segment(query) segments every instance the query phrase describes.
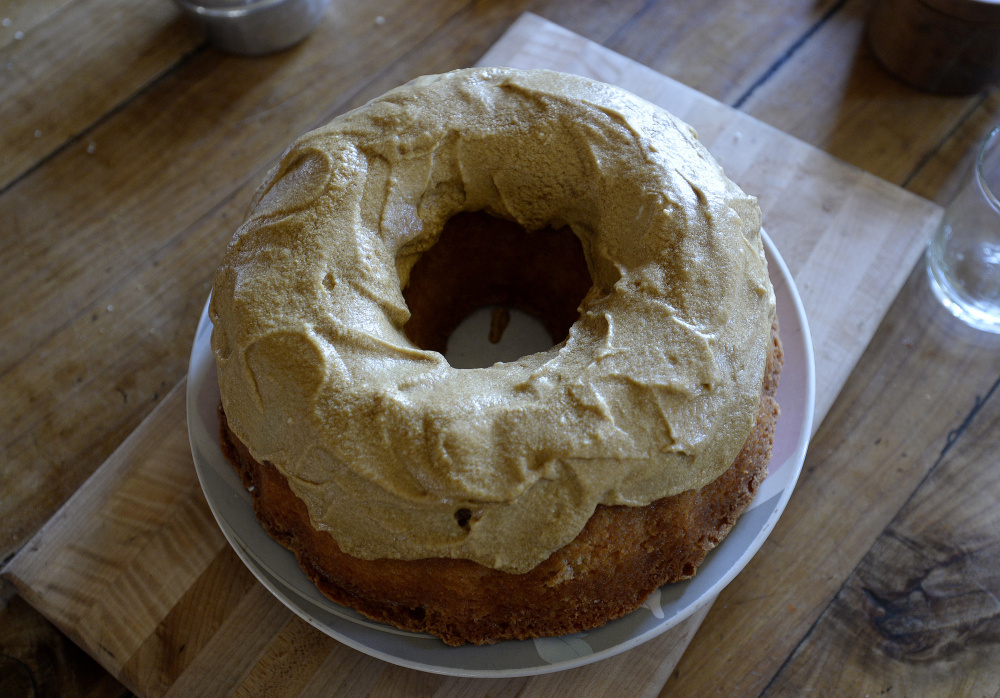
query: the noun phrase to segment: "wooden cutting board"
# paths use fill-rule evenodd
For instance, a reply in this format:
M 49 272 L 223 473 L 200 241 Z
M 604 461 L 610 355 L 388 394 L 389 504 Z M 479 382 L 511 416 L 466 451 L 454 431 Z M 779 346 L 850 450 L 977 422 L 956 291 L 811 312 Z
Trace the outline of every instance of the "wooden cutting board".
M 191 458 L 185 423 L 185 384 L 182 380 L 142 424 L 2 571 L 23 597 L 139 696 L 248 694 L 253 695 L 520 695 L 657 695 L 704 617 L 707 608 L 667 633 L 629 652 L 585 667 L 539 677 L 489 680 L 443 677 L 394 666 L 344 646 L 301 621 L 261 586 L 228 546 L 203 499 Z M 661 105 L 693 125 L 733 179 L 760 199 L 765 225 L 793 275 L 804 302 L 816 350 L 816 426 L 822 420 L 920 254 L 941 213 L 939 208 L 653 71 L 528 13 L 484 56 L 480 64 L 553 68 L 615 83 Z

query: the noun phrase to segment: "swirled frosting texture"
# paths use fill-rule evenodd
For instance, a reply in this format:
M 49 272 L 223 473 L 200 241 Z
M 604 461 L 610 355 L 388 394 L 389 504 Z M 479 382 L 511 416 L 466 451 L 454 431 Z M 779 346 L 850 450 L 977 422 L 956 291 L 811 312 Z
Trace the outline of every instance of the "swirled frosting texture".
M 344 551 L 362 559 L 456 557 L 514 573 L 528 571 L 578 534 L 599 503 L 639 505 L 711 482 L 731 465 L 755 422 L 775 302 L 762 246 L 757 203 L 729 181 L 690 128 L 661 109 L 615 87 L 560 73 L 486 68 L 420 78 L 336 119 L 292 144 L 262 184 L 216 275 L 210 313 L 222 398 L 230 427 L 258 460 L 274 463 L 307 506 L 315 527 L 329 531 Z M 580 239 L 594 283 L 566 340 L 549 351 L 483 369 L 453 369 L 442 355 L 417 348 L 401 332 L 409 313 L 400 292 L 417 257 L 435 243 L 445 221 L 459 211 L 485 211 L 533 230 L 568 225 Z

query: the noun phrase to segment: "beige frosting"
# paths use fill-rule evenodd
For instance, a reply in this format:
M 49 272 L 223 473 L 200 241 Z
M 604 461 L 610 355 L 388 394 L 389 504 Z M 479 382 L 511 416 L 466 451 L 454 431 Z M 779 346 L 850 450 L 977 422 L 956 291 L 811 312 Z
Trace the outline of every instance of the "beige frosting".
M 661 109 L 615 87 L 560 73 L 487 68 L 420 78 L 330 122 L 295 142 L 262 184 L 216 275 L 211 311 L 222 400 L 231 428 L 258 460 L 274 463 L 306 505 L 315 526 L 330 532 L 345 552 L 363 559 L 457 557 L 509 572 L 526 572 L 578 535 L 598 503 L 639 505 L 711 482 L 731 465 L 755 423 L 774 307 L 755 201 L 729 181 L 690 128 Z M 546 352 L 481 369 L 454 369 L 440 353 L 418 349 L 401 332 L 409 313 L 400 292 L 417 257 L 435 242 L 445 221 L 459 211 L 479 211 L 516 221 L 529 230 L 569 225 L 581 241 L 594 284 L 566 341 Z M 460 508 L 473 513 L 464 527 L 455 518 Z

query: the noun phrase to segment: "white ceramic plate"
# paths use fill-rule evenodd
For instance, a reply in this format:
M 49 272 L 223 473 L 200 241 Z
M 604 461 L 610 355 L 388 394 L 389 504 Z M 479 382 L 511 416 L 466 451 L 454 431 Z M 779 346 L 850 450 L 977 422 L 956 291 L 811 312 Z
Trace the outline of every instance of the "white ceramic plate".
M 251 499 L 218 445 L 219 428 L 216 409 L 220 399 L 215 364 L 210 346 L 211 324 L 205 306 L 196 335 L 190 362 L 187 395 L 188 428 L 195 466 L 208 502 L 227 540 L 255 576 L 285 605 L 319 630 L 362 652 L 404 667 L 457 676 L 508 677 L 546 673 L 583 665 L 628 650 L 667 631 L 716 598 L 723 588 L 742 570 L 763 543 L 785 508 L 801 469 L 812 429 L 815 385 L 812 344 L 802 304 L 788 269 L 767 234 L 763 235 L 775 291 L 785 360 L 777 397 L 781 410 L 769 473 L 750 508 L 745 512 L 724 541 L 707 557 L 694 578 L 659 588 L 637 611 L 594 630 L 567 636 L 526 641 L 506 641 L 490 646 L 449 647 L 433 636 L 402 631 L 370 620 L 323 597 L 300 569 L 293 555 L 267 535 L 253 514 Z

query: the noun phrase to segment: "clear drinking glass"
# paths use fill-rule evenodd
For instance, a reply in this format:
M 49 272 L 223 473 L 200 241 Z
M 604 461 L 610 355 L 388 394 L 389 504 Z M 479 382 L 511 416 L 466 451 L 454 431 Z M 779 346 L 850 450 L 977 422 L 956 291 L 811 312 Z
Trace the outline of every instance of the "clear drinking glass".
M 1000 333 L 1000 200 L 1000 126 L 996 126 L 983 140 L 972 168 L 955 197 L 948 206 L 927 251 L 927 264 L 931 288 L 940 301 L 957 317 L 972 326 L 985 331 Z

